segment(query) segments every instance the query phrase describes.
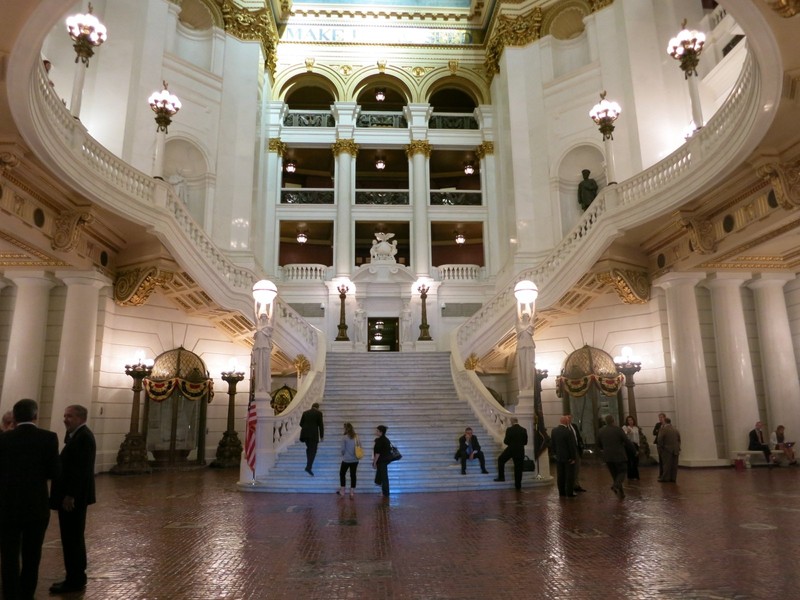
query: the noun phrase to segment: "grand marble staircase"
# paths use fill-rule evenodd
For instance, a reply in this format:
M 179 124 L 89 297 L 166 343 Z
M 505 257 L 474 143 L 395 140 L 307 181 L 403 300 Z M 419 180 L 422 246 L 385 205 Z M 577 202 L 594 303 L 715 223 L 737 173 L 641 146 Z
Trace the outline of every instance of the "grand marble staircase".
M 392 353 L 328 354 L 324 400 L 320 407 L 324 414 L 325 439 L 319 446 L 312 477 L 305 473 L 305 445 L 297 442 L 281 455 L 262 486 L 264 491 L 283 492 L 334 493 L 339 487 L 340 443 L 344 422 L 351 422 L 359 435 L 366 453 L 358 468 L 358 493 L 379 493 L 373 482 L 374 472 L 371 465 L 371 451 L 377 425 L 383 424 L 388 427 L 387 436 L 404 456 L 389 467 L 392 493 L 495 489 L 513 486 L 512 462 L 506 465 L 506 483 L 495 483 L 497 457 L 502 449 L 481 426 L 467 404 L 458 399 L 452 380 L 449 353 Z M 477 460 L 468 462 L 466 475 L 461 475 L 459 463 L 453 460 L 458 438 L 467 426 L 472 427 L 482 446 L 490 474 L 481 474 Z M 532 485 L 534 481 L 531 473 L 526 473 L 523 485 Z

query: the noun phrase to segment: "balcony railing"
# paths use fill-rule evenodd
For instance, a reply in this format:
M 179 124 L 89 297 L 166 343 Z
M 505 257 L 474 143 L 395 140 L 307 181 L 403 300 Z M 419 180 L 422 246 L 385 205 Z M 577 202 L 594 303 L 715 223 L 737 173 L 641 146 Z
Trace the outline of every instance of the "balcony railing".
M 281 280 L 285 282 L 292 281 L 325 281 L 328 275 L 329 268 L 325 265 L 319 264 L 306 264 L 299 263 L 295 264 L 288 264 L 281 267 Z
M 281 204 L 320 204 L 331 205 L 335 203 L 334 193 L 334 189 L 309 189 L 311 188 L 293 189 L 282 189 L 281 194 Z
M 461 113 L 434 113 L 429 120 L 429 129 L 471 130 L 475 130 L 479 129 L 478 123 L 474 116 Z
M 479 190 L 474 191 L 470 190 L 464 190 L 460 191 L 432 191 L 430 194 L 430 206 L 480 206 L 482 203 L 482 192 Z
M 474 264 L 445 264 L 437 267 L 440 281 L 450 281 L 454 282 L 463 281 L 477 281 L 484 278 L 484 268 Z
M 290 110 L 284 119 L 283 125 L 287 127 L 335 127 L 335 119 L 330 111 L 294 111 Z
M 402 112 L 386 112 L 364 111 L 359 114 L 356 123 L 357 127 L 370 128 L 368 127 L 399 128 L 404 129 L 408 127 L 408 123 Z
M 355 197 L 355 203 L 358 205 L 409 205 L 409 192 L 406 190 L 356 190 Z

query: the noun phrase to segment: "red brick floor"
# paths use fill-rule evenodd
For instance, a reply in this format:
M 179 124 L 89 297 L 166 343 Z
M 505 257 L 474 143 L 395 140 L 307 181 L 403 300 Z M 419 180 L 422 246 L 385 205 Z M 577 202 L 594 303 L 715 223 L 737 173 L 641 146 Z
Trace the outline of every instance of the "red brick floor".
M 90 568 L 87 591 L 69 598 L 106 599 L 436 599 L 738 599 L 800 599 L 800 468 L 754 469 L 739 473 L 732 469 L 680 470 L 677 484 L 657 483 L 655 468 L 642 468 L 642 481 L 627 483 L 627 498 L 619 501 L 610 490 L 610 477 L 601 465 L 584 465 L 582 479 L 589 491 L 574 499 L 559 499 L 554 486 L 542 489 L 395 495 L 386 503 L 372 486 L 360 488 L 355 500 L 331 495 L 241 493 L 234 485 L 238 472 L 207 469 L 132 477 L 98 476 L 98 504 L 90 509 L 88 539 Z M 48 598 L 47 588 L 63 574 L 56 519 L 52 521 L 47 537 L 37 598 Z

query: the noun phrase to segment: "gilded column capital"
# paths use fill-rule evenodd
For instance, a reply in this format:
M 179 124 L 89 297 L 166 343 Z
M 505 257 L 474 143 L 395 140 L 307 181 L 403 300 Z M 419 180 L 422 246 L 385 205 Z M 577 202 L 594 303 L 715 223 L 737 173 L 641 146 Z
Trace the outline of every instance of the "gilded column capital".
M 269 138 L 268 143 L 268 151 L 276 153 L 281 157 L 285 156 L 287 149 L 287 145 L 282 142 L 280 138 Z
M 760 166 L 757 170 L 758 175 L 768 181 L 771 186 L 780 205 L 786 210 L 790 210 L 800 205 L 800 159 L 790 163 L 771 163 Z
M 65 211 L 58 215 L 55 221 L 55 232 L 51 244 L 52 250 L 70 252 L 77 246 L 81 229 L 86 225 L 94 222 L 94 216 L 88 211 Z
M 494 154 L 494 145 L 492 141 L 485 141 L 475 148 L 476 155 L 481 161 L 485 156 Z
M 626 269 L 613 268 L 607 271 L 596 274 L 597 280 L 613 288 L 624 304 L 644 304 L 649 301 L 651 284 L 648 273 L 641 271 Z
M 266 7 L 255 11 L 249 11 L 237 5 L 231 0 L 223 0 L 221 10 L 225 32 L 239 39 L 246 41 L 257 41 L 261 42 L 265 57 L 265 68 L 274 79 L 277 62 L 277 49 L 279 37 L 276 24 L 271 13 Z
M 422 153 L 426 158 L 430 157 L 432 147 L 430 143 L 426 140 L 412 140 L 410 144 L 405 147 L 407 157 L 410 158 L 417 154 Z
M 335 143 L 331 146 L 334 156 L 338 157 L 342 153 L 347 153 L 354 157 L 358 156 L 359 146 L 353 139 L 337 139 Z
M 679 226 L 684 228 L 688 232 L 692 251 L 699 254 L 712 254 L 716 249 L 716 238 L 713 225 L 709 220 L 703 219 L 698 219 L 686 216 L 681 216 L 679 220 Z
M 484 64 L 487 73 L 490 77 L 499 72 L 499 62 L 505 46 L 524 46 L 541 38 L 543 15 L 542 7 L 536 7 L 527 13 L 516 16 L 510 16 L 502 15 L 498 18 L 496 27 L 491 35 L 486 48 L 486 56 Z
M 155 289 L 172 281 L 174 273 L 152 266 L 136 268 L 119 273 L 114 283 L 114 301 L 121 306 L 143 306 Z

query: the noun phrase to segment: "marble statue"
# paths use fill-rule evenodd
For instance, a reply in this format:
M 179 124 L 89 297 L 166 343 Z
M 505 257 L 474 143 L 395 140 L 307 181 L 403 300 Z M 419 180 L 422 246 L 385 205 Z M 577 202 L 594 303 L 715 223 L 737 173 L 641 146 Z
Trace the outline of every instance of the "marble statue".
M 535 345 L 533 337 L 534 329 L 532 317 L 530 313 L 526 311 L 520 314 L 516 326 L 517 339 L 516 358 L 516 364 L 519 390 L 530 390 L 534 389 L 535 377 Z

